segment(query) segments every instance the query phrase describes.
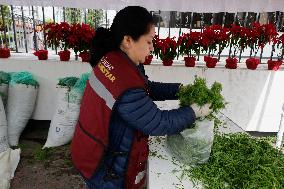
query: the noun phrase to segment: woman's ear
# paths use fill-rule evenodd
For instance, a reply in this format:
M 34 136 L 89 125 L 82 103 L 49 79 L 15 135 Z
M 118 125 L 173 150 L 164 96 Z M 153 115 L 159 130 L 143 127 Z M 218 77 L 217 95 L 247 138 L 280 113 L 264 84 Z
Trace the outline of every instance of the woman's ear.
M 128 35 L 124 36 L 124 37 L 121 44 L 122 44 L 123 48 L 128 49 L 131 47 L 132 42 L 132 38 L 129 36 Z

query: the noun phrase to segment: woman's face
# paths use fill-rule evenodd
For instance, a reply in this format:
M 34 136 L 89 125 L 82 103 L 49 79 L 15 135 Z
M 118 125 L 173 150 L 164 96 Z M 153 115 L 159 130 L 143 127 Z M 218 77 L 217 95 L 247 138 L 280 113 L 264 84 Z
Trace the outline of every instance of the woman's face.
M 149 33 L 143 35 L 136 41 L 134 41 L 131 37 L 125 38 L 124 38 L 121 49 L 125 52 L 134 63 L 138 65 L 140 63 L 144 63 L 147 56 L 150 55 L 150 52 L 153 51 L 153 45 L 152 41 L 155 35 L 155 28 L 153 24 L 150 29 Z

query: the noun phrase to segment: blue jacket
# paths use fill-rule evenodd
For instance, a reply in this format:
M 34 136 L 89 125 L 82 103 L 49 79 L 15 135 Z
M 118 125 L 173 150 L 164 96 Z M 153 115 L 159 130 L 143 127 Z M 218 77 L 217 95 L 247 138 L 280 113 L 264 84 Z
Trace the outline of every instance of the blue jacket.
M 150 93 L 149 97 L 143 89 L 132 89 L 124 93 L 116 103 L 112 113 L 109 131 L 109 149 L 103 164 L 94 175 L 91 179 L 86 181 L 86 182 L 90 189 L 124 189 L 124 177 L 127 167 L 128 158 L 126 154 L 114 155 L 110 152 L 128 152 L 131 150 L 131 146 L 134 136 L 134 131 L 139 130 L 146 135 L 157 136 L 177 134 L 193 123 L 195 120 L 195 114 L 191 107 L 186 107 L 170 110 L 160 110 L 153 101 L 164 100 L 172 100 L 177 99 L 176 92 L 177 94 L 180 84 L 176 83 L 164 83 L 148 81 Z M 143 65 L 140 65 L 136 67 L 147 78 Z

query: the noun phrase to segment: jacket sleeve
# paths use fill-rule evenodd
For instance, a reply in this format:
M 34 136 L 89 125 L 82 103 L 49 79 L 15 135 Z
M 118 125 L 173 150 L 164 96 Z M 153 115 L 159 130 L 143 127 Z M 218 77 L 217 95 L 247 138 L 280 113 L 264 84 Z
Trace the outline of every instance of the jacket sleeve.
M 178 99 L 176 94 L 177 94 L 178 91 L 181 84 L 182 83 L 168 83 L 156 82 L 148 80 L 148 77 L 145 72 L 144 66 L 143 64 L 139 64 L 137 68 L 145 77 L 147 79 L 148 83 L 147 83 L 149 88 L 150 96 L 154 101 L 172 100 L 176 100 Z
M 165 83 L 150 81 L 148 81 L 148 84 L 150 92 L 150 97 L 155 101 L 172 100 L 176 100 L 178 99 L 177 95 L 176 95 L 179 90 L 179 88 L 181 84 L 179 83 Z
M 160 110 L 152 100 L 146 93 L 143 89 L 134 89 L 128 91 L 124 93 L 116 104 L 116 108 L 119 115 L 127 122 L 129 126 L 142 132 L 147 135 L 159 136 L 160 135 L 169 135 L 176 134 L 180 132 L 194 123 L 195 119 L 195 114 L 191 107 L 182 107 L 177 109 L 169 110 Z

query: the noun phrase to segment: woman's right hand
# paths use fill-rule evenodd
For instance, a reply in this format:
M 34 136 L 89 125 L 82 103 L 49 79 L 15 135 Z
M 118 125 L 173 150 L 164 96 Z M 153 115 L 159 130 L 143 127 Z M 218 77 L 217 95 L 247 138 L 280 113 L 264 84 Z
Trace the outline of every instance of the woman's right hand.
M 209 115 L 211 112 L 212 114 L 212 111 L 214 110 L 210 109 L 211 103 L 208 103 L 202 106 L 200 106 L 194 103 L 194 104 L 191 105 L 191 107 L 194 111 L 196 116 L 196 118 L 205 117 Z

